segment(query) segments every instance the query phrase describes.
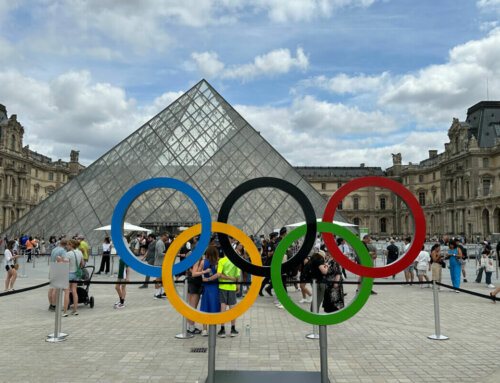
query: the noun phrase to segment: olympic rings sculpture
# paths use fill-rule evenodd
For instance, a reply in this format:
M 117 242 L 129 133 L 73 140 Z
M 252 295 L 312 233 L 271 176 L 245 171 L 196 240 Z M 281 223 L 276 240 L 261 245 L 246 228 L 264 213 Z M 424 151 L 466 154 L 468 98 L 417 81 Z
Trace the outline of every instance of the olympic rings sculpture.
M 263 277 L 271 277 L 276 295 L 284 307 L 293 315 L 304 322 L 320 325 L 326 325 L 340 323 L 350 318 L 360 310 L 369 298 L 374 278 L 386 277 L 402 271 L 414 261 L 421 249 L 425 240 L 425 216 L 419 203 L 410 191 L 395 181 L 381 177 L 364 177 L 346 183 L 328 201 L 323 216 L 323 222 L 316 222 L 316 216 L 310 201 L 298 187 L 284 180 L 270 177 L 261 177 L 244 182 L 232 191 L 222 204 L 218 217 L 218 222 L 212 222 L 207 204 L 199 193 L 187 183 L 173 178 L 154 178 L 143 181 L 130 188 L 117 203 L 111 221 L 111 235 L 117 252 L 126 264 L 139 273 L 155 277 L 162 277 L 165 290 L 171 303 L 181 315 L 198 323 L 209 324 L 227 323 L 243 314 L 256 300 Z M 389 265 L 381 267 L 373 267 L 369 253 L 364 245 L 354 234 L 344 227 L 332 223 L 336 208 L 345 196 L 357 189 L 370 186 L 387 188 L 402 198 L 409 208 L 415 222 L 415 234 L 409 250 L 401 259 Z M 184 193 L 191 199 L 199 211 L 201 223 L 186 230 L 176 237 L 167 250 L 162 267 L 148 265 L 139 261 L 130 251 L 123 237 L 122 228 L 127 210 L 134 200 L 148 190 L 161 187 L 174 189 Z M 297 267 L 307 256 L 314 246 L 317 230 L 322 232 L 327 249 L 336 261 L 346 269 L 364 278 L 359 292 L 351 304 L 336 312 L 329 314 L 316 314 L 303 310 L 294 303 L 287 294 L 281 280 L 282 273 Z M 209 243 L 212 231 L 218 233 L 221 245 L 228 259 L 239 268 L 253 276 L 249 291 L 243 300 L 231 310 L 219 313 L 204 313 L 189 307 L 177 294 L 172 276 L 181 273 L 193 266 L 203 255 Z M 227 223 L 230 211 L 235 202 L 243 195 L 252 190 L 264 187 L 274 187 L 291 195 L 300 204 L 306 219 L 306 223 L 287 234 L 276 249 L 270 266 L 262 266 L 261 257 L 253 241 L 241 230 Z M 354 263 L 341 252 L 336 243 L 332 234 L 340 235 L 355 249 L 361 260 L 361 265 Z M 183 244 L 196 235 L 200 235 L 199 241 L 193 252 L 182 261 L 174 264 L 176 256 Z M 301 236 L 305 237 L 302 246 L 294 257 L 282 264 L 283 258 L 288 247 Z M 228 236 L 235 238 L 242 243 L 250 257 L 250 262 L 243 259 L 235 252 L 230 244 Z

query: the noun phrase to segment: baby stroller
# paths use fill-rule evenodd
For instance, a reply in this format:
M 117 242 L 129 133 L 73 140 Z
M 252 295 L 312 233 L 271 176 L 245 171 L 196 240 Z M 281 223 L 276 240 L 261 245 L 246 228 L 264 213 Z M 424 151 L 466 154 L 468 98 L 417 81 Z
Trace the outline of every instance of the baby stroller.
M 90 305 L 90 309 L 94 307 L 94 296 L 89 296 L 89 292 L 90 282 L 95 270 L 95 267 L 89 265 L 82 268 L 83 274 L 77 284 L 78 304 L 84 304 L 85 306 Z M 73 299 L 72 294 L 70 291 L 69 299 L 69 303 L 70 307 L 73 303 Z

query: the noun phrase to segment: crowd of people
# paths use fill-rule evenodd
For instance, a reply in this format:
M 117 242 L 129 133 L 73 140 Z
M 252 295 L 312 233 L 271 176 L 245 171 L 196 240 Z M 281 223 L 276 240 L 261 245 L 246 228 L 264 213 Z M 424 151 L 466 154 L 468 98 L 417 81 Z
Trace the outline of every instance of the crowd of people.
M 175 276 L 176 280 L 186 278 L 188 294 L 187 303 L 192 307 L 208 313 L 216 313 L 233 308 L 237 303 L 237 298 L 246 294 L 252 276 L 237 268 L 224 253 L 218 238 L 214 232 L 203 257 L 185 272 Z M 301 293 L 299 304 L 309 304 L 312 312 L 334 312 L 343 308 L 345 294 L 342 282 L 348 275 L 330 254 L 319 235 L 311 252 L 298 267 L 283 274 L 282 279 Z M 440 243 L 434 244 L 428 253 L 423 247 L 415 260 L 404 272 L 405 279 L 411 286 L 415 271 L 419 282 L 434 280 L 441 282 L 443 268 L 449 267 L 453 287 L 460 288 L 461 278 L 466 283 L 465 263 L 467 251 L 460 239 L 451 238 L 448 242 L 449 249 L 442 255 Z M 71 294 L 73 309 L 71 315 L 78 315 L 78 284 L 89 258 L 89 248 L 82 235 L 75 234 L 70 240 L 64 235 L 59 238 L 51 237 L 48 243 L 51 262 L 69 262 L 69 288 L 64 291 L 64 303 L 63 316 L 68 316 Z M 141 261 L 153 266 L 162 266 L 166 252 L 175 237 L 167 233 L 156 235 L 152 233 L 146 236 L 140 234 L 132 240 L 129 235 L 125 238 L 131 252 Z M 5 239 L 5 268 L 7 272 L 5 291 L 13 290 L 16 277 L 16 259 L 21 256 L 21 252 L 35 254 L 32 250 L 40 247 L 43 241 L 24 235 L 13 240 Z M 251 235 L 252 239 L 262 258 L 263 265 L 270 265 L 276 248 L 288 232 L 284 226 L 279 232 L 271 232 L 267 238 L 263 235 Z M 477 284 L 481 282 L 484 272 L 487 286 L 493 288 L 491 277 L 494 270 L 494 252 L 488 242 L 484 241 L 478 260 Z M 125 309 L 126 285 L 121 282 L 129 281 L 130 269 L 120 257 L 116 287 L 118 298 L 113 307 L 117 309 Z M 406 254 L 410 248 L 411 238 L 407 237 L 402 250 L 395 245 L 395 240 L 391 239 L 385 251 L 387 264 L 395 262 Z M 116 253 L 109 238 L 103 240 L 101 264 L 96 274 L 110 273 L 110 257 Z M 359 257 L 343 238 L 335 238 L 340 251 L 355 262 L 360 263 Z M 181 262 L 195 249 L 199 240 L 195 237 L 183 245 L 177 256 Z M 160 277 L 155 279 L 153 298 L 159 300 L 167 299 Z M 377 249 L 371 242 L 370 236 L 365 235 L 362 241 L 373 261 L 377 258 Z M 187 321 L 189 334 L 207 336 L 207 325 L 199 329 L 193 321 Z M 241 243 L 229 238 L 233 249 L 242 258 L 249 259 L 248 253 Z M 259 293 L 263 297 L 264 291 L 271 297 L 273 288 L 270 278 L 264 278 Z M 48 289 L 49 310 L 54 311 L 56 304 L 55 289 Z M 317 280 L 317 294 L 316 307 L 313 307 L 310 280 Z M 287 251 L 284 261 L 293 257 L 299 245 L 296 241 Z M 236 321 L 232 320 L 227 334 L 232 337 L 237 336 Z M 218 333 L 221 338 L 226 336 L 226 324 L 221 324 Z M 139 288 L 148 288 L 150 277 L 146 276 L 144 283 Z M 500 291 L 500 287 L 489 294 L 494 298 Z M 358 288 L 362 280 L 358 277 Z M 421 288 L 431 286 L 420 284 Z M 278 308 L 284 307 L 277 303 Z

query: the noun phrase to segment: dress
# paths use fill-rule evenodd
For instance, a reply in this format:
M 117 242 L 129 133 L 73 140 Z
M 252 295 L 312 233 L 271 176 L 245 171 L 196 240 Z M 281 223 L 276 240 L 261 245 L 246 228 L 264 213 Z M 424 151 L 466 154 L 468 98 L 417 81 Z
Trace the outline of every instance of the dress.
M 452 250 L 449 250 L 449 256 L 450 256 L 449 260 L 450 274 L 453 287 L 460 288 L 461 274 L 461 265 L 458 260 L 456 256 L 458 252 L 456 248 Z
M 203 282 L 204 290 L 203 294 L 201 298 L 200 311 L 205 312 L 212 313 L 216 313 L 220 312 L 219 291 L 217 279 L 210 282 Z M 210 268 L 210 272 L 203 275 L 204 278 L 208 278 L 217 273 L 217 265 L 210 266 L 210 261 L 205 258 L 203 265 L 203 270 Z
M 323 305 L 324 311 L 328 313 L 340 310 L 344 308 L 344 298 L 343 285 L 340 283 L 336 283 L 335 278 L 336 276 L 340 276 L 340 280 L 337 282 L 341 282 L 342 280 L 341 268 L 339 264 L 332 259 L 328 264 L 328 272 L 325 278 L 327 283 L 325 292 L 324 296 Z M 334 287 L 335 283 L 337 287 Z

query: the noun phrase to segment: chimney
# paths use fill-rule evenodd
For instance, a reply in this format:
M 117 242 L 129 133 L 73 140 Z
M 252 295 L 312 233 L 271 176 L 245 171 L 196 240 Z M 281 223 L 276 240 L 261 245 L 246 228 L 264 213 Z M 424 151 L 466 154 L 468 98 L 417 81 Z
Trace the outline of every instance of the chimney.
M 436 150 L 429 150 L 429 158 L 432 158 L 437 157 L 438 153 L 437 155 L 438 151 Z
M 365 163 L 361 163 L 360 166 L 362 168 L 366 167 L 365 166 Z

